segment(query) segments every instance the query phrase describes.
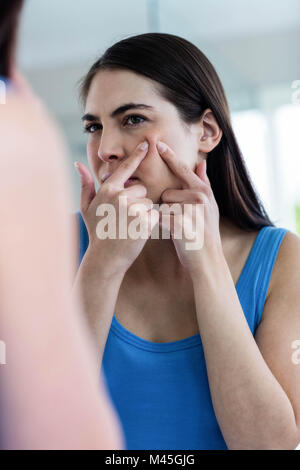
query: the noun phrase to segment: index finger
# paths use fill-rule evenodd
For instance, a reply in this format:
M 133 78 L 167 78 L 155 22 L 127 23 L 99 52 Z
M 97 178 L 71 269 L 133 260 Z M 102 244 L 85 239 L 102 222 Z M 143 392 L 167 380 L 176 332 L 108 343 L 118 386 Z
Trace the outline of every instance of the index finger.
M 199 188 L 199 184 L 203 183 L 201 180 L 193 171 L 187 164 L 180 160 L 178 158 L 175 153 L 168 145 L 164 143 L 158 142 L 157 144 L 157 148 L 160 154 L 173 173 L 177 176 L 190 188 L 197 187 Z
M 132 175 L 139 165 L 146 154 L 149 147 L 148 141 L 144 141 L 137 146 L 132 155 L 125 160 L 123 160 L 119 166 L 109 178 L 109 182 L 119 185 L 123 185 Z

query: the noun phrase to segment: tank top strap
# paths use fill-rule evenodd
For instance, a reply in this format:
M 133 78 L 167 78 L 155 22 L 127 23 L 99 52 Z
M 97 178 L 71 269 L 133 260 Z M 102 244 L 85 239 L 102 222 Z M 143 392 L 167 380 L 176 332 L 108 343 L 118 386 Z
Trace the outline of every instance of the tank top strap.
M 78 263 L 78 267 L 80 266 L 82 259 L 89 244 L 89 238 L 87 229 L 83 219 L 80 211 L 79 210 L 76 214 L 78 219 L 79 229 L 79 244 Z
M 260 322 L 273 269 L 281 243 L 288 229 L 270 226 L 264 226 L 261 230 L 251 254 L 251 261 L 248 267 L 247 278 L 248 282 L 254 284 L 256 296 L 255 326 L 255 330 Z

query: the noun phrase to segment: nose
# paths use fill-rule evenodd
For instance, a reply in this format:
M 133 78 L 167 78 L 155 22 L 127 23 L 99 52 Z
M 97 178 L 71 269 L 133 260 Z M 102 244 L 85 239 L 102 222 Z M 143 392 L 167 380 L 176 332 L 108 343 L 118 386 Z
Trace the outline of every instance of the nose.
M 120 160 L 123 158 L 123 154 L 121 145 L 117 144 L 117 140 L 110 135 L 110 138 L 107 134 L 104 138 L 104 133 L 102 133 L 102 134 L 98 149 L 98 156 L 102 161 L 106 162 L 110 162 L 116 160 Z

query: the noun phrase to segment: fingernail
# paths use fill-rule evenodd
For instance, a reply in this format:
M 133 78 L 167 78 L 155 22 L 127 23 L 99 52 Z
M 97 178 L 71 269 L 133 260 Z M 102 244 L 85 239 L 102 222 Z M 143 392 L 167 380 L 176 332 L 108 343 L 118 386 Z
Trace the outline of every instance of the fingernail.
M 144 151 L 148 149 L 149 145 L 147 141 L 142 142 L 139 146 L 139 149 Z
M 74 165 L 79 174 L 81 175 L 80 171 L 77 160 L 75 163 L 74 161 Z
M 167 147 L 163 142 L 159 141 L 157 143 L 157 147 L 160 153 L 164 153 L 167 149 Z

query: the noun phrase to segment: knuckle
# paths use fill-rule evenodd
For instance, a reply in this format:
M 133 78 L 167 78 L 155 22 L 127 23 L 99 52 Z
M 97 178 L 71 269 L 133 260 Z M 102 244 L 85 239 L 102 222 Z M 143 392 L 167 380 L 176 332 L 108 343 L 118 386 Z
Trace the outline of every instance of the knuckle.
M 122 198 L 120 199 L 119 197 L 118 204 L 120 209 L 124 209 L 124 210 L 126 209 L 127 210 L 130 205 L 130 201 L 127 200 L 129 199 Z
M 150 205 L 153 206 L 153 201 L 151 199 L 147 198 L 145 198 L 145 202 Z
M 133 202 L 128 207 L 128 212 L 129 216 L 141 216 L 147 212 L 146 208 L 145 208 L 144 204 Z
M 169 190 L 168 190 L 164 191 L 164 192 L 161 197 L 162 201 L 167 202 L 169 198 L 170 200 L 171 196 L 171 195 Z
M 132 166 L 131 166 L 130 162 L 129 162 L 126 160 L 122 162 L 122 166 L 124 170 L 130 170 Z
M 114 186 L 111 182 L 107 182 L 104 187 L 104 184 L 103 187 L 104 192 L 105 190 L 106 195 L 110 196 L 114 195 L 115 191 L 115 187 Z
M 211 190 L 210 188 L 206 186 L 202 191 L 205 198 L 205 199 L 209 199 L 211 195 Z
M 143 209 L 145 208 L 145 203 L 143 201 L 139 200 L 132 200 L 134 201 L 130 201 L 130 206 L 131 206 Z
M 199 191 L 198 190 L 195 194 L 195 198 L 196 202 L 200 202 L 199 203 L 203 202 L 203 199 L 204 195 Z
M 180 171 L 186 174 L 189 174 L 190 173 L 190 169 L 185 163 L 181 162 L 180 163 Z
M 205 194 L 203 195 L 202 204 L 207 204 L 208 202 L 208 198 Z
M 82 189 L 85 189 L 89 187 L 89 183 L 81 177 L 80 180 L 80 184 Z
M 126 190 L 120 190 L 118 194 L 119 198 L 121 195 L 122 197 L 126 196 L 128 199 L 128 194 Z
M 147 189 L 144 185 L 140 184 L 141 185 L 138 185 L 140 189 L 141 187 L 141 189 L 144 194 L 147 194 Z
M 207 188 L 206 195 L 207 193 L 208 198 L 211 198 L 213 195 L 213 191 L 210 184 L 209 185 Z

